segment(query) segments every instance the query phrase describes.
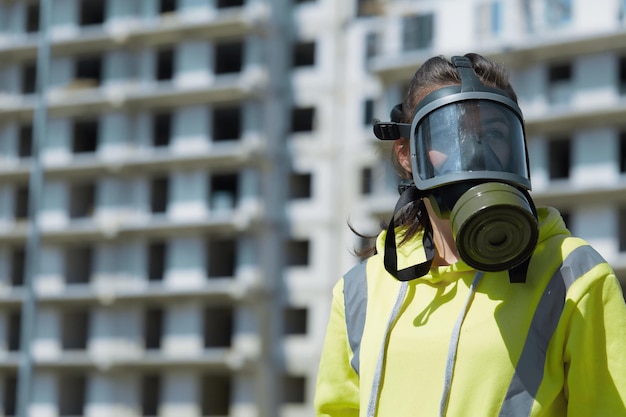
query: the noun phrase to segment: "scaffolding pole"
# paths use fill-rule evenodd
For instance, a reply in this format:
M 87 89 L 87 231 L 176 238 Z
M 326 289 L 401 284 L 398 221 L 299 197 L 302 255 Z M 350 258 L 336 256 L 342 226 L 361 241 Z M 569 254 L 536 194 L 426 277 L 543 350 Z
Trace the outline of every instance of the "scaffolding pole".
M 36 325 L 37 303 L 34 285 L 34 279 L 39 271 L 40 245 L 39 209 L 43 186 L 44 176 L 40 152 L 45 141 L 48 111 L 46 94 L 50 61 L 50 49 L 49 26 L 52 4 L 51 0 L 40 0 L 39 34 L 36 64 L 36 83 L 35 106 L 33 116 L 33 130 L 31 163 L 29 181 L 29 202 L 28 206 L 29 222 L 28 233 L 26 245 L 25 270 L 21 311 L 20 340 L 20 355 L 17 385 L 17 417 L 28 417 L 29 407 L 31 400 L 33 380 L 33 360 L 31 343 Z

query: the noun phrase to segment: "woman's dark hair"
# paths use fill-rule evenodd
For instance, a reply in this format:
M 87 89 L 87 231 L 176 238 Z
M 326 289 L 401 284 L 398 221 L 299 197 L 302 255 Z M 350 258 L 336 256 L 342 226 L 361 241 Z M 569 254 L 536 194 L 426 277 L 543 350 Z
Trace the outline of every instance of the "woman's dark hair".
M 415 109 L 421 100 L 434 91 L 447 86 L 460 84 L 461 80 L 458 72 L 451 61 L 442 56 L 435 56 L 423 63 L 415 73 L 410 83 L 402 104 L 402 122 L 411 124 Z M 503 90 L 511 99 L 517 103 L 517 96 L 509 80 L 508 72 L 503 66 L 475 53 L 469 53 L 464 56 L 469 59 L 475 72 L 485 86 Z M 396 216 L 395 225 L 407 228 L 399 244 L 401 245 L 412 238 L 423 229 L 425 222 L 429 221 L 428 216 L 422 201 L 415 201 L 409 205 Z M 413 174 L 402 167 L 394 150 L 391 154 L 392 164 L 400 177 L 404 179 L 411 179 Z M 370 256 L 376 253 L 375 243 L 360 249 L 355 249 L 355 255 L 362 257 Z M 361 234 L 356 231 L 349 225 L 351 229 L 357 236 L 371 241 L 374 237 Z M 404 146 L 409 146 L 409 138 L 400 138 Z M 381 229 L 386 229 L 387 225 L 381 223 Z

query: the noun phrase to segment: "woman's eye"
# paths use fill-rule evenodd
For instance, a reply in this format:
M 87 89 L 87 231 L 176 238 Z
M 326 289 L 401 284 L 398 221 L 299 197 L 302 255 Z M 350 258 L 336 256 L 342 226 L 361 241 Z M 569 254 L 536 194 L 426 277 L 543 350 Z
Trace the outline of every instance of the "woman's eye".
M 498 142 L 503 141 L 507 139 L 507 133 L 504 131 L 500 129 L 490 129 L 485 132 L 484 136 L 486 140 L 492 141 L 496 141 Z

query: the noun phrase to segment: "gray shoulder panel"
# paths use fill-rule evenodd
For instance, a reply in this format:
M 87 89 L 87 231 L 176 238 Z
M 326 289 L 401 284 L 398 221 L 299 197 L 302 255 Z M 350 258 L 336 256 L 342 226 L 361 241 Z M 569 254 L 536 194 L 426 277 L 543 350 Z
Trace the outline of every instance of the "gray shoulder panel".
M 367 261 L 364 261 L 354 267 L 344 275 L 344 297 L 345 315 L 348 339 L 353 355 L 351 362 L 353 368 L 359 375 L 360 345 L 364 329 L 367 306 L 367 284 L 366 269 Z

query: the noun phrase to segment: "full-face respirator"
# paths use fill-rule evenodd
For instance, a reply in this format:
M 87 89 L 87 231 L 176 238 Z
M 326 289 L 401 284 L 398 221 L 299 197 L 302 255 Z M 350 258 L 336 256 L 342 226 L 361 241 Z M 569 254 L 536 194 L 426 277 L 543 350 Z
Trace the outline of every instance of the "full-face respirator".
M 514 100 L 501 90 L 485 86 L 475 73 L 467 57 L 452 57 L 452 62 L 459 72 L 461 84 L 441 88 L 427 95 L 415 110 L 411 125 L 401 122 L 401 105 L 396 106 L 391 114 L 392 122 L 374 122 L 374 133 L 381 140 L 392 140 L 409 137 L 413 182 L 404 186 L 405 190 L 396 207 L 396 212 L 409 202 L 426 198 L 437 215 L 450 221 L 459 256 L 468 265 L 480 271 L 514 271 L 510 275 L 512 282 L 523 281 L 528 261 L 536 245 L 539 233 L 536 210 L 529 193 L 531 187 L 522 112 Z M 428 272 L 434 252 L 430 227 L 426 226 L 424 244 L 428 259 L 426 263 L 398 272 L 395 245 L 395 234 L 391 224 L 387 236 L 391 241 L 386 243 L 385 258 L 390 248 L 393 252 L 393 260 L 385 259 L 386 269 L 399 279 L 404 280 L 416 278 Z

